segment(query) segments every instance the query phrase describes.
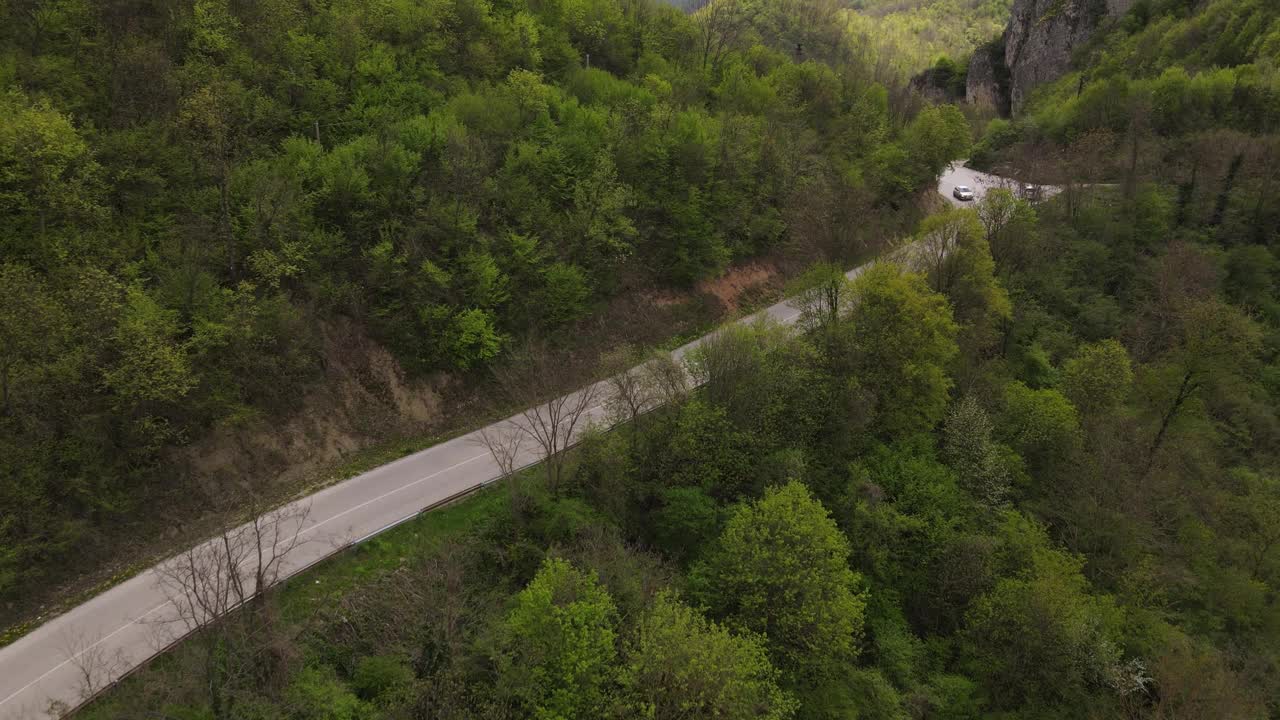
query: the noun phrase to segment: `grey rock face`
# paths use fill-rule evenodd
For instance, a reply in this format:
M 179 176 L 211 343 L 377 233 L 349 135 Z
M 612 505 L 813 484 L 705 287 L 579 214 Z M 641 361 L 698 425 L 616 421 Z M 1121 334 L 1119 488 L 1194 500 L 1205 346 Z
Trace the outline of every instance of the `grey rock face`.
M 966 102 L 972 105 L 994 108 L 1001 115 L 1009 115 L 1008 80 L 1008 71 L 1004 64 L 1003 44 L 994 43 L 979 47 L 974 53 L 969 63 L 965 97 Z
M 1136 0 L 1107 0 L 1108 14 L 1113 17 L 1119 17 L 1126 13 L 1136 4 Z
M 1070 69 L 1073 52 L 1090 39 L 1105 20 L 1122 16 L 1135 4 L 1136 0 L 1015 0 L 1009 25 L 1005 33 L 1005 63 L 1010 72 L 1009 95 L 1013 113 L 1019 113 L 1035 86 L 1058 79 Z

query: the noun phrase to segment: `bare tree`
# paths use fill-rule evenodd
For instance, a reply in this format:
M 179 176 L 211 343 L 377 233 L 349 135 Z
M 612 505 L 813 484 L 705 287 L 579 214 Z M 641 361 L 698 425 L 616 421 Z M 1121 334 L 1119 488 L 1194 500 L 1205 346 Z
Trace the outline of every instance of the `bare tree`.
M 960 216 L 956 216 L 950 221 L 937 223 L 918 240 L 916 253 L 917 263 L 929 278 L 934 290 L 938 292 L 946 292 L 954 282 L 956 271 L 955 264 L 948 259 L 959 246 L 966 227 Z
M 69 664 L 74 667 L 78 675 L 79 693 L 81 701 L 86 701 L 98 694 L 128 669 L 127 659 L 120 648 L 116 648 L 114 652 L 103 643 L 100 635 L 96 636 L 72 627 L 64 637 L 61 649 Z
M 608 388 L 608 395 L 605 402 L 612 423 L 636 423 L 645 412 L 653 407 L 658 398 L 658 390 L 654 385 L 654 377 L 647 372 L 642 360 L 643 356 L 628 345 L 606 354 L 602 361 L 603 368 L 609 374 L 605 382 Z
M 479 432 L 478 443 L 486 448 L 499 468 L 500 476 L 506 480 L 513 516 L 519 517 L 522 495 L 516 471 L 520 449 L 527 435 L 519 425 L 510 421 L 506 421 L 500 424 L 482 428 Z
M 200 685 L 206 690 L 213 716 L 218 720 L 235 718 L 237 691 L 261 686 L 268 680 L 279 675 L 280 649 L 272 644 L 275 628 L 274 618 L 263 600 L 265 591 L 281 579 L 287 558 L 303 543 L 301 534 L 310 510 L 309 505 L 292 505 L 265 513 L 256 512 L 257 501 L 249 501 L 253 519 L 206 542 L 178 554 L 155 569 L 157 584 L 175 609 L 161 622 L 195 634 L 196 642 L 203 646 Z M 185 633 L 170 633 L 169 640 Z
M 253 517 L 248 523 L 224 532 L 212 540 L 189 549 L 157 567 L 155 571 L 159 585 L 177 609 L 177 620 L 188 630 L 193 631 L 261 598 L 261 593 L 279 581 L 283 560 L 303 542 L 300 533 L 309 514 L 309 505 L 285 507 Z
M 553 489 L 561 478 L 565 460 L 564 452 L 573 442 L 582 428 L 582 423 L 599 399 L 601 384 L 595 383 L 562 395 L 576 380 L 590 376 L 568 356 L 558 356 L 548 351 L 545 346 L 529 344 L 509 363 L 494 372 L 505 397 L 526 409 L 521 412 L 518 427 L 539 450 L 549 484 Z
M 830 329 L 837 324 L 850 302 L 850 281 L 840 266 L 833 263 L 822 262 L 815 264 L 792 283 L 790 288 L 794 303 L 800 308 L 800 326 L 808 332 Z
M 648 384 L 654 392 L 654 403 L 659 406 L 683 401 L 690 389 L 690 374 L 685 365 L 675 359 L 671 354 L 656 350 L 643 365 L 642 371 Z
M 498 467 L 502 477 L 508 477 L 513 475 L 517 466 L 519 451 L 524 439 L 525 434 L 519 426 L 507 420 L 499 425 L 485 427 L 480 430 L 478 442 L 488 450 Z
M 751 18 L 746 9 L 736 0 L 711 0 L 697 15 L 702 55 L 702 67 L 717 69 L 725 52 L 732 48 L 750 25 Z

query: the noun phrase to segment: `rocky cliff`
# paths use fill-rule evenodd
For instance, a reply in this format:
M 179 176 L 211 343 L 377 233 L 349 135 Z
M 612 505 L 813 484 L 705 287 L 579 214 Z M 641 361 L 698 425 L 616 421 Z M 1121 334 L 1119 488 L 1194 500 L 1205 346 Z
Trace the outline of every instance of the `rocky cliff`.
M 966 81 L 965 99 L 969 104 L 991 108 L 1001 115 L 1006 116 L 1010 114 L 1009 99 L 1009 72 L 1004 59 L 1005 47 L 1003 37 L 976 49 L 969 63 Z
M 1010 22 L 1003 36 L 1003 64 L 1008 74 L 1007 88 L 1001 87 L 997 80 L 1001 72 L 999 57 L 983 57 L 984 49 L 979 49 L 971 63 L 967 94 L 971 101 L 986 99 L 998 107 L 1008 106 L 1015 115 L 1021 110 L 1034 88 L 1041 84 L 1055 80 L 1069 70 L 1075 51 L 1087 42 L 1106 21 L 1121 16 L 1131 8 L 1136 0 L 1014 0 Z

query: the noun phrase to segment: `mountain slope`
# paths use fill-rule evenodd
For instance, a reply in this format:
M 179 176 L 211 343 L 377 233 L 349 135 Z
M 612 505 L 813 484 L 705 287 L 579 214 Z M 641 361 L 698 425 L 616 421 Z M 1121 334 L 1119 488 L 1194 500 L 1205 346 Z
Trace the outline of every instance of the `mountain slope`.
M 186 527 L 231 493 L 267 491 L 268 477 L 190 477 L 173 451 L 214 434 L 288 426 L 337 359 L 322 328 L 348 328 L 390 350 L 409 381 L 475 388 L 511 347 L 535 336 L 566 350 L 591 343 L 609 302 L 626 295 L 639 305 L 657 289 L 687 287 L 720 274 L 732 262 L 771 253 L 858 255 L 879 241 L 876 225 L 910 212 L 914 193 L 928 186 L 964 131 L 932 109 L 915 126 L 892 119 L 885 89 L 860 81 L 835 18 L 822 3 L 794 3 L 751 17 L 728 13 L 703 22 L 662 4 L 597 0 L 492 3 L 482 0 L 268 0 L 250 3 L 221 0 L 50 0 L 0 4 L 0 507 L 17 509 L 0 522 L 0 596 L 30 607 L 76 569 L 98 566 L 135 533 L 156 534 L 154 505 L 164 505 Z M 358 412 L 344 437 L 386 438 L 381 419 L 360 424 Z M 355 368 L 356 382 L 387 398 L 380 369 Z

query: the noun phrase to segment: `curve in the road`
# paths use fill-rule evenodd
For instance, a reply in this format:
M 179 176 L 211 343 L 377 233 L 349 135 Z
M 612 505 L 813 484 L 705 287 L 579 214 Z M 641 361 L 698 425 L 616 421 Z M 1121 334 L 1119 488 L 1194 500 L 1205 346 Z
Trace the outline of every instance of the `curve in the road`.
M 949 165 L 940 178 L 937 187 L 939 193 L 951 204 L 958 207 L 972 207 L 981 202 L 989 190 L 997 188 L 1005 188 L 1017 193 L 1018 183 L 1012 179 L 981 172 L 968 167 L 960 160 Z M 1062 191 L 1060 187 L 1049 185 L 1036 185 L 1041 200 L 1054 196 Z M 964 186 L 973 190 L 973 201 L 963 201 L 956 198 L 953 193 L 957 186 Z

